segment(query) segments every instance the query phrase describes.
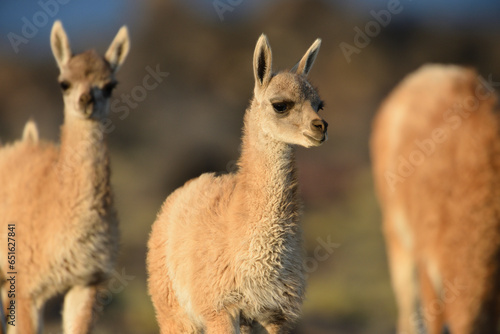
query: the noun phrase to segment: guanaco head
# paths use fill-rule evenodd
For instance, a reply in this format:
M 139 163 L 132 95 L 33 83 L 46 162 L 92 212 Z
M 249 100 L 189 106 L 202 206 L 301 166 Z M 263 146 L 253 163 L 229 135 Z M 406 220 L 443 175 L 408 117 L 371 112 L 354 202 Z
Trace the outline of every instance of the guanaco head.
M 97 54 L 93 49 L 76 55 L 72 54 L 67 36 L 60 21 L 56 21 L 53 26 L 51 34 L 51 48 L 60 70 L 59 82 L 63 93 L 66 116 L 98 120 L 106 116 L 109 111 L 109 102 L 112 91 L 117 83 L 114 76 L 117 70 L 124 61 L 128 53 L 130 46 L 128 32 L 125 25 L 121 28 L 103 57 Z
M 276 74 L 272 74 L 272 53 L 267 37 L 263 34 L 259 39 L 255 48 L 253 64 L 255 80 L 254 97 L 254 103 L 257 103 L 261 127 L 264 133 L 277 140 L 290 144 L 300 145 L 305 147 L 320 146 L 327 138 L 327 124 L 318 113 L 323 107 L 323 103 L 314 87 L 307 81 L 306 77 L 310 71 L 320 48 L 321 40 L 317 39 L 311 46 L 299 62 L 292 70 L 280 72 Z

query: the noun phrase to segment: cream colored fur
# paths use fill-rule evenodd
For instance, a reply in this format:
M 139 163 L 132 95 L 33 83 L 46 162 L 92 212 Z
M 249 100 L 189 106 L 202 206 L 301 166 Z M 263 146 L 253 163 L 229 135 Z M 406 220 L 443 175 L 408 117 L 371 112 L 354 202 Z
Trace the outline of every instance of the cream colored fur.
M 262 35 L 258 41 L 254 57 L 255 90 L 253 98 L 244 118 L 243 140 L 238 172 L 226 175 L 204 174 L 181 187 L 167 198 L 153 226 L 148 246 L 149 287 L 161 333 L 196 333 L 217 334 L 245 332 L 285 333 L 299 317 L 305 289 L 300 219 L 300 205 L 294 160 L 294 145 L 309 147 L 320 145 L 326 138 L 326 124 L 317 113 L 322 104 L 316 91 L 305 79 L 319 50 L 320 40 L 316 40 L 293 71 L 272 74 L 271 50 L 266 37 Z M 278 114 L 275 109 L 282 110 L 285 105 L 285 112 Z
M 498 110 L 494 110 L 496 96 L 492 87 L 486 86 L 475 71 L 457 66 L 427 65 L 407 77 L 386 99 L 375 119 L 371 145 L 375 180 L 383 213 L 384 227 L 393 285 L 399 309 L 398 333 L 412 334 L 422 332 L 417 329 L 423 322 L 429 334 L 440 334 L 445 323 L 453 334 L 497 333 L 499 312 L 500 278 L 500 133 Z M 413 172 L 400 172 L 402 158 L 414 162 Z M 422 162 L 416 158 L 424 141 L 428 145 Z M 408 174 L 396 181 L 394 175 Z M 445 137 L 440 136 L 440 131 L 445 131 Z M 434 142 L 434 150 L 429 141 Z
M 16 232 L 16 326 L 7 326 L 10 333 L 28 334 L 41 332 L 43 306 L 48 299 L 58 294 L 66 293 L 63 317 L 64 333 L 90 333 L 97 285 L 105 281 L 115 262 L 118 245 L 118 228 L 109 179 L 110 175 L 109 160 L 102 127 L 99 120 L 108 113 L 109 97 L 115 80 L 114 73 L 123 62 L 129 50 L 128 34 L 125 26 L 120 30 L 103 59 L 92 50 L 73 56 L 64 30 L 60 22 L 56 21 L 52 29 L 51 40 L 52 49 L 60 69 L 60 81 L 63 88 L 65 120 L 62 129 L 60 146 L 39 139 L 35 123 L 30 121 L 25 127 L 22 140 L 6 146 L 0 150 L 0 265 L 4 280 L 10 276 L 7 260 L 7 224 L 15 224 Z M 11 301 L 3 299 L 4 306 Z M 4 298 L 6 288 L 9 284 L 4 284 Z

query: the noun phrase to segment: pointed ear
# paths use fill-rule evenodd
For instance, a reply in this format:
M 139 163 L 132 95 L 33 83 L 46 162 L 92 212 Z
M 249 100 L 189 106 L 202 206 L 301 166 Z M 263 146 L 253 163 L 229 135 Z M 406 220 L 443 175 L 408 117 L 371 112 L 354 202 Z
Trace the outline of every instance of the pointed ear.
M 63 27 L 61 22 L 58 20 L 54 22 L 51 33 L 51 46 L 53 54 L 56 60 L 59 67 L 60 68 L 68 62 L 72 55 L 68 39 L 65 31 Z
M 113 71 L 116 71 L 122 64 L 126 58 L 130 48 L 130 44 L 128 30 L 126 26 L 122 26 L 108 49 L 105 54 L 105 58 L 111 66 Z
M 310 47 L 300 61 L 292 68 L 291 72 L 295 72 L 295 73 L 307 76 L 310 71 L 318 53 L 321 45 L 321 39 L 318 38 Z
M 272 68 L 272 54 L 270 46 L 267 38 L 263 33 L 258 39 L 254 53 L 253 65 L 254 71 L 255 83 L 255 87 L 262 87 L 266 86 L 269 82 L 271 78 Z

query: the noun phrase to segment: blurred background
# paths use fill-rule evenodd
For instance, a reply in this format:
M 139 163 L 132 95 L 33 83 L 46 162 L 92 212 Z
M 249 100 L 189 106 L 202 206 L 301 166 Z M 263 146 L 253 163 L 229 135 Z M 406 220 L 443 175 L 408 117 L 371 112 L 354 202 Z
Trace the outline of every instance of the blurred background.
M 120 83 L 114 95 L 110 118 L 114 127 L 108 138 L 111 153 L 116 204 L 121 220 L 122 242 L 121 253 L 115 274 L 120 286 L 104 287 L 98 302 L 105 308 L 94 333 L 158 333 L 153 309 L 147 292 L 145 266 L 146 245 L 150 228 L 164 199 L 187 180 L 207 171 L 232 171 L 238 156 L 243 115 L 253 90 L 252 56 L 256 40 L 263 31 L 272 45 L 274 70 L 292 68 L 317 36 L 323 39 L 320 53 L 309 77 L 327 103 L 323 115 L 330 125 L 328 142 L 319 148 L 297 150 L 300 182 L 305 205 L 304 224 L 307 252 L 308 290 L 303 319 L 295 333 L 394 333 L 396 310 L 390 285 L 378 207 L 373 189 L 368 144 L 372 119 L 382 99 L 407 74 L 427 62 L 457 63 L 477 67 L 482 74 L 500 82 L 500 1 L 408 0 L 313 0 L 309 1 L 229 0 L 146 0 L 41 0 L 35 1 L 1 1 L 0 9 L 0 140 L 5 144 L 20 137 L 25 122 L 30 118 L 36 119 L 42 138 L 58 141 L 63 117 L 63 104 L 57 81 L 58 69 L 50 51 L 49 36 L 53 20 L 61 19 L 76 53 L 93 47 L 103 55 L 121 25 L 129 26 L 132 45 L 130 54 L 117 76 Z M 46 333 L 60 333 L 60 297 L 45 307 Z M 143 79 L 152 70 L 166 72 L 153 90 L 143 89 Z

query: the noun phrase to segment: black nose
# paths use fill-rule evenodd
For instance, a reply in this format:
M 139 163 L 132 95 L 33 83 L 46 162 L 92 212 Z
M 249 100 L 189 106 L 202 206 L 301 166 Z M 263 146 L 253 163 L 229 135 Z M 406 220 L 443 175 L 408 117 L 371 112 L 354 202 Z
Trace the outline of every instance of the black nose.
M 82 106 L 86 106 L 94 102 L 94 99 L 92 94 L 88 93 L 83 93 L 80 97 L 79 101 Z
M 311 129 L 314 130 L 318 130 L 324 133 L 326 132 L 328 125 L 329 124 L 325 121 L 320 119 L 316 119 L 311 122 Z

